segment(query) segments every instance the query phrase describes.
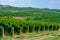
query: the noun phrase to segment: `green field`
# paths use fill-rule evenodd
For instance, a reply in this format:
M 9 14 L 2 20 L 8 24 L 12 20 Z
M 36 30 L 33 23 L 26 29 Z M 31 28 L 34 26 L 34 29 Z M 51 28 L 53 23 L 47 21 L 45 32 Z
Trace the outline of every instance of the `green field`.
M 0 15 L 3 16 L 15 16 L 27 19 L 28 20 L 38 20 L 42 21 L 55 22 L 60 22 L 60 9 L 50 9 L 46 8 L 42 9 L 29 7 L 24 7 L 18 8 L 20 7 L 7 6 L 6 7 L 2 5 L 0 5 L 1 9 L 0 7 Z
M 4 33 L 4 35 L 8 35 L 11 36 L 12 34 L 15 35 L 13 34 L 17 35 L 15 34 L 19 35 L 22 31 L 23 34 L 29 32 L 27 33 L 39 32 L 43 31 L 41 32 L 46 31 L 59 31 L 60 27 L 60 9 L 50 9 L 46 8 L 42 9 L 29 7 L 21 7 L 23 8 L 18 7 L 8 6 L 0 5 L 0 32 L 1 30 L 0 35 L 1 37 L 3 34 Z M 4 30 L 2 28 L 3 26 Z M 58 39 L 57 36 L 56 38 Z M 51 40 L 53 39 L 52 37 Z M 15 29 L 12 29 L 13 28 Z M 22 29 L 21 30 L 21 28 L 22 28 Z M 16 29 L 17 29 L 17 30 L 16 31 Z M 47 40 L 48 40 L 48 39 L 47 38 Z M 4 32 L 3 32 L 3 31 L 4 31 Z

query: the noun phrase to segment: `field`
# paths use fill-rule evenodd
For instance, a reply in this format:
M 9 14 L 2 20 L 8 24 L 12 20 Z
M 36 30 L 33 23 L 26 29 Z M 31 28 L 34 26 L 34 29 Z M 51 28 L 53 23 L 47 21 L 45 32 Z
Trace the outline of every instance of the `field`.
M 26 40 L 29 40 L 27 39 L 32 40 L 36 40 L 34 39 L 39 40 L 52 40 L 56 38 L 59 40 L 59 38 L 60 36 L 56 37 L 57 36 L 51 36 L 54 35 L 56 32 L 56 34 L 60 33 L 60 10 L 58 9 L 50 9 L 44 8 L 46 9 L 33 8 L 29 7 L 25 8 L 24 7 L 22 8 L 9 6 L 5 7 L 2 5 L 0 5 L 0 37 L 2 40 L 9 40 L 7 39 L 12 40 L 14 40 L 12 39 L 17 40 L 24 40 L 26 37 Z M 49 38 L 52 37 L 54 38 Z M 13 38 L 17 38 L 15 39 Z M 23 35 L 24 35 L 24 36 L 23 37 Z M 45 36 L 46 36 L 46 37 L 45 38 Z M 2 37 L 3 38 L 1 38 L 1 37 Z M 7 37 L 9 38 L 6 38 Z M 12 37 L 12 38 L 11 39 L 11 37 Z M 41 38 L 40 39 L 40 37 L 41 37 Z M 47 39 L 47 37 L 48 37 L 48 38 Z

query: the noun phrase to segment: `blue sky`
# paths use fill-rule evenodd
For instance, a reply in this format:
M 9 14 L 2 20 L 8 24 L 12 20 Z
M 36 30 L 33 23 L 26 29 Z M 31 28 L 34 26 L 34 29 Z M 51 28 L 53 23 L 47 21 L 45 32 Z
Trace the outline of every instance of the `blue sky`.
M 60 9 L 60 0 L 0 0 L 0 4 L 7 5 L 15 6 L 20 7 L 28 7 L 41 8 L 51 8 L 56 9 Z

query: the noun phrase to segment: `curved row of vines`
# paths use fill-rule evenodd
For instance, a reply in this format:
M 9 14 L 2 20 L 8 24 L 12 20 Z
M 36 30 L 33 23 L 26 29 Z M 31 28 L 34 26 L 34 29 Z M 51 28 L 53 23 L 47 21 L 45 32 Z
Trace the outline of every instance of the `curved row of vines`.
M 36 31 L 38 32 L 39 31 L 52 31 L 59 30 L 60 28 L 59 24 L 55 23 L 54 24 L 49 22 L 44 22 L 38 21 L 26 20 L 20 20 L 9 18 L 1 18 L 0 21 L 0 27 L 4 27 L 5 34 L 9 34 L 10 36 L 12 27 L 14 27 L 14 30 L 15 34 L 19 34 L 20 32 L 21 27 L 23 29 L 21 31 L 24 33 Z M 1 30 L 0 28 L 0 35 L 2 31 Z

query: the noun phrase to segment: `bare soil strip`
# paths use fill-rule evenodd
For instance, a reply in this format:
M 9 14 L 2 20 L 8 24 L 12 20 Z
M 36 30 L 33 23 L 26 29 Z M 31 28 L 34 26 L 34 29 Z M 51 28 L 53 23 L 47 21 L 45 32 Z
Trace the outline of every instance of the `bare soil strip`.
M 17 35 L 16 34 L 14 38 L 8 37 L 6 37 L 6 40 L 43 40 L 48 38 L 56 36 L 60 36 L 60 32 L 56 31 L 57 32 L 47 32 L 49 33 L 44 32 L 41 34 L 25 34 L 20 37 Z M 7 38 L 8 38 L 9 39 L 7 39 Z M 2 38 L 2 40 L 3 40 L 3 39 Z

